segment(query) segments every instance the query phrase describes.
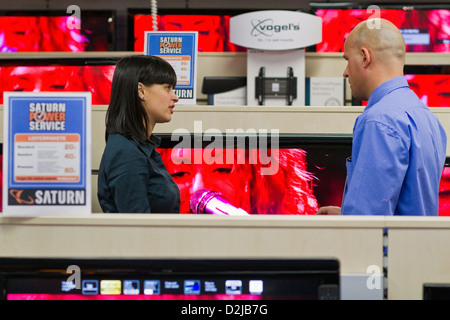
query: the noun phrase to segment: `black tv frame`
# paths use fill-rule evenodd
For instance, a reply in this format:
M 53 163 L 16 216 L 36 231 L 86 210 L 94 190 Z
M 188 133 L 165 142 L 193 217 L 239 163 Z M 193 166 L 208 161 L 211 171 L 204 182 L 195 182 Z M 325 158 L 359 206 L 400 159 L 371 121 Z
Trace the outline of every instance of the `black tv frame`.
M 66 281 L 72 275 L 72 271 L 68 272 L 68 268 L 72 266 L 79 267 L 81 279 L 103 279 L 116 280 L 149 278 L 154 279 L 174 278 L 187 279 L 197 279 L 232 278 L 255 279 L 269 277 L 273 279 L 294 279 L 301 285 L 296 288 L 292 286 L 279 288 L 281 297 L 284 290 L 294 290 L 297 295 L 303 295 L 308 299 L 340 299 L 340 264 L 338 259 L 329 257 L 319 258 L 223 258 L 171 258 L 167 259 L 125 258 L 0 258 L 0 300 L 6 299 L 12 282 L 20 280 L 19 288 L 27 290 L 27 279 L 34 281 L 34 287 L 30 288 L 30 292 L 45 293 L 44 287 L 36 285 L 36 281 L 45 280 L 51 280 L 53 289 L 55 280 L 57 285 L 61 285 L 61 281 Z M 71 293 L 80 294 L 82 289 L 72 289 Z M 220 291 L 214 294 L 225 294 Z

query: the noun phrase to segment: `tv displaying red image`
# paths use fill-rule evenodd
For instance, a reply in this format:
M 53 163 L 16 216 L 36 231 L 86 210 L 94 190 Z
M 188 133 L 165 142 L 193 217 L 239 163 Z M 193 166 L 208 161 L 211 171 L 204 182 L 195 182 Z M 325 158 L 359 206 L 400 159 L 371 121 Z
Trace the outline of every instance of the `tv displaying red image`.
M 168 14 L 160 13 L 157 17 L 157 31 L 198 31 L 198 52 L 233 52 L 246 51 L 246 48 L 241 47 L 234 44 L 229 41 L 229 26 L 231 15 L 227 14 L 195 13 L 181 13 L 176 12 Z M 129 28 L 133 29 L 131 36 L 130 49 L 139 52 L 144 52 L 144 39 L 146 31 L 153 31 L 153 17 L 149 14 L 139 13 L 135 10 L 130 9 L 129 14 Z
M 274 157 L 272 163 L 263 165 L 257 154 L 251 155 L 245 150 L 228 149 L 216 150 L 210 153 L 205 149 L 190 150 L 186 149 L 163 149 L 159 151 L 167 169 L 179 187 L 181 195 L 180 213 L 190 213 L 190 198 L 196 191 L 204 189 L 218 192 L 235 207 L 240 208 L 250 214 L 314 214 L 318 208 L 317 200 L 313 193 L 314 178 L 307 170 L 305 151 L 300 149 L 290 149 L 270 150 Z M 202 163 L 196 163 L 192 162 L 193 153 L 201 151 Z M 232 161 L 225 161 L 227 151 L 231 152 Z M 263 168 L 268 169 L 265 174 Z
M 447 158 L 447 161 L 443 171 L 440 183 L 439 192 L 439 216 L 450 216 L 450 162 Z
M 450 74 L 406 74 L 405 76 L 407 80 L 410 87 L 424 103 L 426 105 L 430 107 L 450 107 Z
M 54 60 L 38 61 L 10 61 L 7 59 L 0 61 L 0 104 L 3 104 L 3 93 L 16 91 L 25 92 L 55 92 L 59 91 L 76 92 L 83 92 L 87 91 L 92 93 L 92 105 L 107 105 L 109 104 L 112 79 L 115 68 L 115 61 L 102 61 L 97 65 L 94 63 L 91 65 L 82 61 L 69 60 L 61 61 Z
M 195 194 L 203 190 L 220 193 L 220 196 L 233 206 L 249 214 L 286 215 L 308 215 L 315 214 L 320 206 L 341 204 L 346 175 L 345 160 L 351 153 L 351 137 L 315 136 L 280 136 L 278 148 L 265 147 L 261 145 L 244 147 L 238 144 L 221 148 L 209 146 L 204 142 L 201 148 L 179 147 L 170 141 L 170 136 L 159 135 L 162 139 L 161 148 L 157 148 L 167 169 L 180 189 L 181 198 L 180 213 L 185 214 L 194 213 L 190 203 Z M 211 141 L 208 136 L 207 141 Z
M 383 18 L 388 20 L 395 24 L 401 31 L 405 40 L 407 52 L 442 52 L 446 53 L 450 52 L 450 9 L 421 9 L 410 7 L 405 7 L 405 9 L 390 9 L 382 6 L 380 10 L 374 10 L 366 8 L 352 8 L 319 8 L 315 10 L 315 14 L 322 18 L 323 28 L 323 38 L 322 42 L 316 45 L 316 52 L 344 52 L 344 42 L 348 35 L 357 24 L 371 18 Z
M 115 37 L 114 33 L 115 15 L 113 11 L 80 10 L 79 16 L 64 12 L 48 11 L 44 12 L 36 11 L 0 11 L 0 52 L 73 52 L 96 51 L 106 51 L 115 49 Z

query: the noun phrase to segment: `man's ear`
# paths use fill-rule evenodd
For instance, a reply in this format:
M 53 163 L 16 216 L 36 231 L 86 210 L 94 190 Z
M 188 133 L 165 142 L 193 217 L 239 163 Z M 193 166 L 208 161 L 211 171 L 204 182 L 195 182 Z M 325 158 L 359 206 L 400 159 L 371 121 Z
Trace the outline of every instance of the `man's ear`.
M 367 48 L 363 47 L 362 47 L 360 52 L 362 56 L 363 67 L 366 68 L 370 65 L 371 61 L 371 53 Z

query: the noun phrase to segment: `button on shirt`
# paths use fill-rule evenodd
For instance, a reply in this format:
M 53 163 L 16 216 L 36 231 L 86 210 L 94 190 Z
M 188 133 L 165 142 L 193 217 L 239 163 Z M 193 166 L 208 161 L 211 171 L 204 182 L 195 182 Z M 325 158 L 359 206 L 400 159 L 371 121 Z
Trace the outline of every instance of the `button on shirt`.
M 439 184 L 446 155 L 446 134 L 442 126 L 434 114 L 422 102 L 409 87 L 405 77 L 401 76 L 385 82 L 374 90 L 363 113 L 357 118 L 353 130 L 353 138 L 352 155 L 347 161 L 347 178 L 341 212 L 344 215 L 438 215 L 439 206 L 438 201 Z
M 179 213 L 180 207 L 180 195 L 179 188 L 167 171 L 159 153 L 155 149 L 160 144 L 160 139 L 154 135 L 152 139 L 157 141 L 157 146 L 140 144 L 135 138 L 129 139 L 119 134 L 111 134 L 108 139 L 99 169 L 98 184 L 98 199 L 103 211 L 114 213 Z

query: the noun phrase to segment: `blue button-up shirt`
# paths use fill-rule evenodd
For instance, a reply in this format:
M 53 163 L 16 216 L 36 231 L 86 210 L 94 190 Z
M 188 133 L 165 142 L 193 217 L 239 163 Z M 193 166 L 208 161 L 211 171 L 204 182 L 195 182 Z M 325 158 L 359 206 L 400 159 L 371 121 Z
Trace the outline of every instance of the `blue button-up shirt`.
M 353 130 L 353 139 L 352 156 L 347 161 L 347 179 L 341 211 L 342 215 L 438 215 L 438 198 L 439 184 L 446 155 L 446 133 L 436 117 L 420 100 L 409 87 L 405 77 L 401 76 L 385 82 L 374 90 L 363 113 L 357 118 Z

